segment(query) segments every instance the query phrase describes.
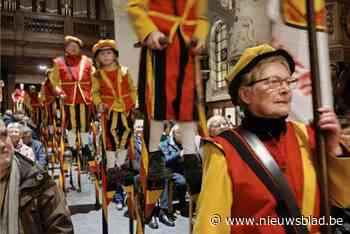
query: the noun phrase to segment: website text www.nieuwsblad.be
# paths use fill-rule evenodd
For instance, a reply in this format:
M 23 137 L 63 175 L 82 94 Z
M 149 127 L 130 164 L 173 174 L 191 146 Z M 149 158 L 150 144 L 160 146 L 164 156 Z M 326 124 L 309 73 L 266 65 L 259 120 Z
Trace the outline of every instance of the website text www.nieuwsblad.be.
M 229 226 L 236 225 L 256 225 L 260 226 L 265 225 L 292 225 L 290 226 L 299 225 L 321 225 L 319 226 L 328 225 L 341 225 L 345 222 L 342 218 L 338 218 L 330 217 L 327 219 L 324 217 L 317 217 L 309 216 L 305 217 L 305 216 L 293 218 L 293 217 L 284 218 L 276 217 L 262 217 L 258 218 L 252 217 L 222 217 L 217 214 L 215 214 L 210 217 L 209 221 L 211 225 L 215 226 L 220 224 L 231 225 Z

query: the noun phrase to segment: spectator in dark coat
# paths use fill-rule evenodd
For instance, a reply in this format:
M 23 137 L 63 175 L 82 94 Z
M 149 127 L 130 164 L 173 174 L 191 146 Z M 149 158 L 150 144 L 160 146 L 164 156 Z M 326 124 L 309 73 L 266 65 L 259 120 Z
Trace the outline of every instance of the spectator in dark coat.
M 39 165 L 41 165 L 44 169 L 47 165 L 47 159 L 46 154 L 45 154 L 43 145 L 40 141 L 33 139 L 32 134 L 33 133 L 32 129 L 27 126 L 24 126 L 23 129 L 23 134 L 22 139 L 23 143 L 32 148 L 33 151 L 35 155 L 35 159 Z

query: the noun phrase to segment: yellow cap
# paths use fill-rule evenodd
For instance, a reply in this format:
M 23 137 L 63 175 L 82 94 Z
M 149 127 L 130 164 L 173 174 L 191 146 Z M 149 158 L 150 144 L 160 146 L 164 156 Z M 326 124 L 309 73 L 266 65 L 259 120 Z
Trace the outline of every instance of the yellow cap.
M 229 84 L 229 92 L 231 96 L 233 104 L 237 104 L 238 89 L 243 78 L 245 74 L 249 73 L 259 62 L 267 58 L 271 57 L 280 56 L 284 57 L 289 65 L 291 73 L 293 73 L 295 68 L 295 64 L 293 58 L 285 50 L 281 49 L 276 49 L 267 44 L 263 44 L 255 47 L 247 48 L 243 53 L 238 61 L 229 73 L 227 77 L 227 81 Z
M 106 39 L 104 40 L 100 40 L 93 46 L 92 51 L 94 55 L 94 57 L 96 57 L 99 51 L 107 49 L 111 49 L 118 53 L 117 45 L 115 40 L 110 39 Z
M 82 40 L 76 37 L 68 35 L 69 36 L 65 36 L 64 41 L 65 44 L 68 44 L 69 42 L 73 42 L 77 43 L 80 47 L 83 47 L 83 44 Z

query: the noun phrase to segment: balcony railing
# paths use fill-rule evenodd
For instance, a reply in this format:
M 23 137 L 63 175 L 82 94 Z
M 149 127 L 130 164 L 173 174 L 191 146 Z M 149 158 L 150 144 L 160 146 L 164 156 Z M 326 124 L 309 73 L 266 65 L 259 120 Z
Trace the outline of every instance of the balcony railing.
M 114 38 L 114 22 L 107 20 L 98 20 L 82 18 L 77 18 L 61 16 L 55 16 L 42 13 L 9 12 L 1 12 L 1 38 L 9 40 L 41 41 L 45 38 L 47 38 L 49 42 L 54 40 L 57 44 L 60 40 L 63 44 L 63 35 L 77 35 L 83 39 L 88 44 L 94 43 L 97 40 L 103 38 Z

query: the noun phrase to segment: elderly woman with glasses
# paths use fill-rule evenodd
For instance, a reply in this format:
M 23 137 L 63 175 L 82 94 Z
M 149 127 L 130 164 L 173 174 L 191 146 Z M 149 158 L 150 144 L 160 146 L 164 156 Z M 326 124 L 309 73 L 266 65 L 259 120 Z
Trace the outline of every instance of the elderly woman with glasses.
M 229 83 L 229 90 L 233 103 L 243 107 L 245 115 L 240 126 L 236 129 L 224 131 L 204 145 L 203 183 L 198 202 L 197 216 L 194 233 L 218 234 L 239 233 L 317 233 L 321 229 L 317 222 L 310 223 L 306 221 L 297 225 L 286 225 L 287 218 L 299 218 L 299 222 L 304 217 L 320 217 L 320 191 L 315 162 L 317 155 L 313 154 L 315 150 L 314 132 L 312 128 L 303 124 L 286 120 L 291 110 L 292 90 L 296 85 L 296 81 L 292 76 L 295 64 L 291 56 L 285 50 L 276 50 L 268 45 L 262 45 L 246 49 L 228 77 Z M 332 109 L 324 107 L 319 109 L 320 119 L 318 126 L 325 135 L 325 139 L 329 171 L 329 184 L 331 200 L 340 207 L 350 207 L 350 187 L 343 184 L 350 178 L 350 160 L 348 151 L 340 143 L 340 126 L 337 118 Z

